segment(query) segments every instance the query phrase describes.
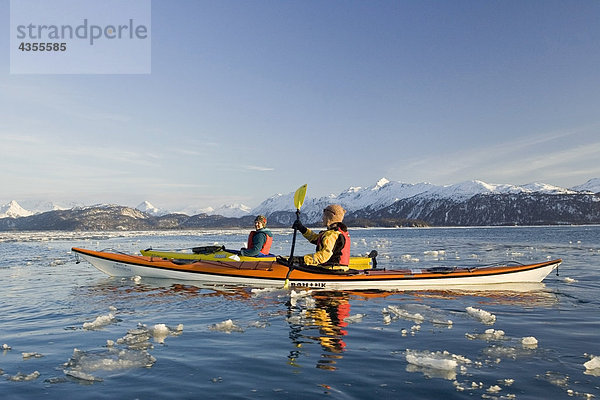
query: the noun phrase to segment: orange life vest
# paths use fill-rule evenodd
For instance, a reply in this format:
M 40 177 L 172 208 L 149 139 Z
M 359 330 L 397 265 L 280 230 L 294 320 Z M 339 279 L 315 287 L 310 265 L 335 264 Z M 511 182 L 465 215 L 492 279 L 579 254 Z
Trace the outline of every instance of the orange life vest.
M 270 251 L 271 246 L 273 242 L 273 237 L 265 233 L 266 240 L 261 250 L 260 249 L 260 253 L 264 255 L 268 255 Z M 247 248 L 249 249 L 253 247 L 254 246 L 253 242 L 253 238 L 257 231 L 251 231 L 248 238 Z
M 351 243 L 349 234 L 347 230 L 343 230 L 338 226 L 331 228 L 336 230 L 341 234 L 338 237 L 334 246 L 333 253 L 331 257 L 324 265 L 341 265 L 348 266 L 350 259 L 350 245 Z M 321 249 L 322 245 L 322 234 L 327 231 L 323 231 L 319 236 L 317 240 L 317 251 Z

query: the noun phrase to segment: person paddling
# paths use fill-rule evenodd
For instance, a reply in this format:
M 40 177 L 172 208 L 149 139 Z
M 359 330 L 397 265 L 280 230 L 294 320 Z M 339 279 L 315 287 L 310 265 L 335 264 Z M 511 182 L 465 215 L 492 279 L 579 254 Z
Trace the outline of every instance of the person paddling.
M 350 238 L 346 225 L 342 222 L 346 211 L 343 207 L 337 204 L 333 204 L 326 207 L 323 211 L 322 220 L 323 224 L 327 229 L 318 233 L 314 232 L 303 225 L 299 219 L 295 221 L 292 228 L 297 229 L 310 242 L 316 245 L 316 253 L 305 255 L 299 259 L 307 265 L 319 266 L 330 269 L 338 269 L 347 270 L 350 258 Z
M 269 255 L 270 250 L 273 240 L 273 235 L 271 231 L 266 228 L 267 221 L 266 217 L 262 215 L 258 215 L 254 221 L 255 230 L 251 232 L 248 237 L 247 248 L 243 248 L 239 251 L 241 256 L 257 257 Z

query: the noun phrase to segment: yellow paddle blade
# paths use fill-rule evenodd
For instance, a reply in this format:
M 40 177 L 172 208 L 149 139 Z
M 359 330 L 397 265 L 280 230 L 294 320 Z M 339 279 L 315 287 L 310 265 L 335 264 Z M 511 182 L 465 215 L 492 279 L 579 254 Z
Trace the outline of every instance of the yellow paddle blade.
M 296 190 L 294 197 L 294 203 L 295 207 L 299 210 L 301 207 L 304 201 L 306 195 L 307 185 L 308 184 L 304 184 Z

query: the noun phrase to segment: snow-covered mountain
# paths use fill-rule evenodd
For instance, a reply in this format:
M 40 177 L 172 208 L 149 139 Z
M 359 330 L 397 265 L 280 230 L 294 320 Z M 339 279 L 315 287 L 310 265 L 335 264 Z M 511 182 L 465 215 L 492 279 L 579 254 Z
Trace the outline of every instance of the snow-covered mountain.
M 212 215 L 220 215 L 226 217 L 230 217 L 237 218 L 245 216 L 249 214 L 251 210 L 251 208 L 242 204 L 238 204 L 234 204 L 224 205 L 218 208 L 207 214 Z
M 134 208 L 138 210 L 148 214 L 156 216 L 165 214 L 161 211 L 161 210 L 154 206 L 149 202 L 148 201 L 144 201 Z
M 25 209 L 18 204 L 17 201 L 13 200 L 7 204 L 0 207 L 0 218 L 15 218 L 31 216 L 35 213 Z
M 400 202 L 413 204 L 413 210 L 406 217 L 417 218 L 418 208 L 414 205 L 427 203 L 433 208 L 432 202 L 454 204 L 465 202 L 479 195 L 524 195 L 528 194 L 555 195 L 587 194 L 600 192 L 600 178 L 592 179 L 585 183 L 568 189 L 542 183 L 532 183 L 520 186 L 509 184 L 492 184 L 477 180 L 468 181 L 450 185 L 435 185 L 427 182 L 413 184 L 391 181 L 382 177 L 373 186 L 361 187 L 353 186 L 338 194 L 332 194 L 317 198 L 310 197 L 310 186 L 301 211 L 303 220 L 308 223 L 320 221 L 323 208 L 332 203 L 339 203 L 350 213 L 360 212 L 365 215 L 371 215 Z M 201 209 L 190 207 L 178 212 L 189 216 L 201 214 L 212 216 L 219 215 L 232 218 L 261 214 L 268 216 L 277 212 L 289 213 L 294 211 L 293 200 L 294 193 L 273 195 L 253 209 L 242 204 L 229 204 L 216 208 L 209 207 Z M 77 207 L 62 207 L 50 202 L 37 202 L 33 208 L 23 208 L 14 200 L 0 208 L 0 218 L 16 218 L 29 216 L 46 211 L 72 209 Z M 147 200 L 138 205 L 136 209 L 153 216 L 164 216 L 170 212 L 154 206 Z
M 571 188 L 571 190 L 581 192 L 600 193 L 600 178 L 594 178 L 581 185 L 576 186 Z
M 499 194 L 530 194 L 535 193 L 552 195 L 553 194 L 575 194 L 581 191 L 578 187 L 568 189 L 542 183 L 532 183 L 520 186 L 508 184 L 491 184 L 477 180 L 467 181 L 456 184 L 439 186 L 429 183 L 422 183 L 412 184 L 390 181 L 383 177 L 373 185 L 366 187 L 351 187 L 337 195 L 333 194 L 315 199 L 308 196 L 303 204 L 302 210 L 303 218 L 308 222 L 316 222 L 320 220 L 322 211 L 328 204 L 336 203 L 340 204 L 349 212 L 363 210 L 376 211 L 387 207 L 401 200 L 447 200 L 455 203 L 465 201 L 479 195 L 486 194 L 490 195 Z M 285 195 L 280 194 L 270 197 L 250 212 L 253 214 L 263 214 L 267 215 L 279 211 L 293 211 L 293 192 Z M 581 186 L 584 191 L 592 191 L 600 185 L 600 179 L 591 181 Z

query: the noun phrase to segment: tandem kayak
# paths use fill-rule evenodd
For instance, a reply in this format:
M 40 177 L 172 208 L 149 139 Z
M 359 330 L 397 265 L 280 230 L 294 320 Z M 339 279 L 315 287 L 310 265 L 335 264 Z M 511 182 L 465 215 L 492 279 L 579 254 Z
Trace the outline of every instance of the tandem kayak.
M 444 267 L 400 269 L 396 270 L 378 268 L 364 269 L 352 269 L 343 272 L 327 270 L 318 267 L 294 266 L 289 276 L 290 287 L 344 290 L 364 290 L 373 289 L 390 290 L 447 288 L 451 286 L 474 285 L 489 285 L 492 290 L 494 284 L 540 282 L 561 264 L 561 259 L 525 265 L 513 262 L 502 265 L 475 267 Z M 111 276 L 126 277 L 134 276 L 194 281 L 213 284 L 224 284 L 279 288 L 283 287 L 289 268 L 286 264 L 277 260 L 237 261 L 227 258 L 215 260 L 181 260 L 152 256 L 129 255 L 117 252 L 86 250 L 81 248 L 71 248 L 78 257 L 88 262 L 101 271 Z

